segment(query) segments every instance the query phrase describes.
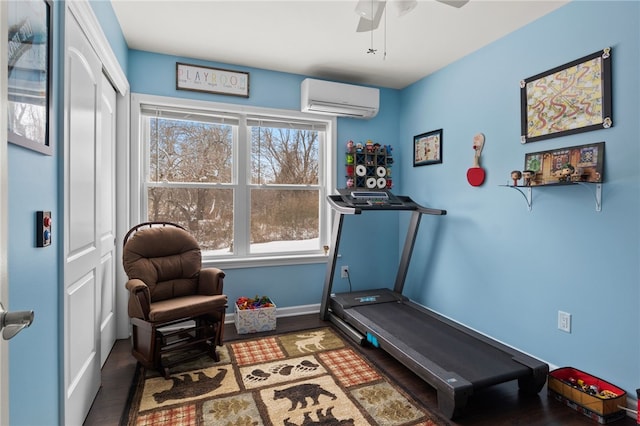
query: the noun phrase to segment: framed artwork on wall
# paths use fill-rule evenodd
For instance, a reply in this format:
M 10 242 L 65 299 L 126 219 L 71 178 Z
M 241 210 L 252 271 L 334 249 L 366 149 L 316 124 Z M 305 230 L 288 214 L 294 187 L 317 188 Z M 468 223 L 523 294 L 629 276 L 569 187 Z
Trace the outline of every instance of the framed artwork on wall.
M 424 133 L 414 136 L 413 165 L 414 167 L 419 166 L 442 163 L 442 142 L 443 130 L 441 129 L 436 130 Z
M 605 142 L 598 143 L 568 147 L 552 150 L 525 154 L 525 162 L 524 167 L 525 171 L 530 173 L 530 179 L 525 184 L 532 186 L 574 183 L 578 182 L 603 183 L 603 171 Z
M 8 141 L 44 154 L 53 155 L 53 148 L 49 132 L 50 110 L 52 47 L 51 39 L 52 15 L 52 4 L 50 0 L 24 0 L 7 2 L 8 14 L 8 80 L 7 84 L 8 100 Z
M 613 126 L 611 84 L 611 48 L 609 47 L 521 81 L 521 143 L 532 142 L 560 136 L 606 128 Z
M 210 67 L 192 65 L 181 63 L 176 63 L 176 89 L 227 95 L 249 98 L 249 73 Z

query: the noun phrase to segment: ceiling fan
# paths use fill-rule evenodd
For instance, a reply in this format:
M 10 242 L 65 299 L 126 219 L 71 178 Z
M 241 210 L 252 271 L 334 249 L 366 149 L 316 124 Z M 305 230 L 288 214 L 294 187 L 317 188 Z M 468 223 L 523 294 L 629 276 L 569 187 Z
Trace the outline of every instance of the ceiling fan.
M 387 2 L 386 0 L 359 0 L 355 9 L 360 18 L 356 31 L 361 32 L 372 31 L 378 28 L 382 16 Z M 402 16 L 413 10 L 417 5 L 417 0 L 388 0 L 388 2 L 393 4 L 397 10 L 398 16 Z M 470 0 L 436 0 L 436 1 L 459 8 L 465 5 Z

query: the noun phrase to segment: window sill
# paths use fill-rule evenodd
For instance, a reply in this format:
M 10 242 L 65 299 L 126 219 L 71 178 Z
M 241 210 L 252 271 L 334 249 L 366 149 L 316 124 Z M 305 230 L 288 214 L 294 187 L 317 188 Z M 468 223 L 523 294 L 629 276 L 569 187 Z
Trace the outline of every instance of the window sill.
M 322 254 L 312 254 L 310 255 L 288 255 L 263 257 L 227 258 L 203 259 L 202 263 L 204 267 L 215 267 L 223 269 L 233 269 L 244 268 L 265 267 L 282 266 L 327 263 L 330 256 Z

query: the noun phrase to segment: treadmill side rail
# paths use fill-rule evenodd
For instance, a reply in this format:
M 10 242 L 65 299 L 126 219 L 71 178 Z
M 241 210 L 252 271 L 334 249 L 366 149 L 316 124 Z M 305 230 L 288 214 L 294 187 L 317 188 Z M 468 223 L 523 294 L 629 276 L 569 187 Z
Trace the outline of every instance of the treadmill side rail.
M 546 383 L 549 370 L 548 364 L 523 354 L 520 354 L 513 356 L 513 360 L 526 366 L 531 369 L 531 375 L 526 377 L 522 377 L 518 379 L 519 389 L 525 393 L 533 395 L 539 393 Z

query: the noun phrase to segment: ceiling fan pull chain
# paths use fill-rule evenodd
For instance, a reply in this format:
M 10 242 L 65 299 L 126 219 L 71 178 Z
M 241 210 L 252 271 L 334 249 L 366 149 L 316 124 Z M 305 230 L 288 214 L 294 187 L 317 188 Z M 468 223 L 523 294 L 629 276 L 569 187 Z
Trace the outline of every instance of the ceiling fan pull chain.
M 370 47 L 367 52 L 369 54 L 374 54 L 376 53 L 376 49 L 373 48 L 373 31 L 374 33 L 373 29 L 370 33 L 370 37 L 371 41 L 370 43 Z
M 383 48 L 384 46 L 383 55 L 383 61 L 386 60 L 387 48 L 387 10 L 385 7 L 384 14 L 384 37 Z

